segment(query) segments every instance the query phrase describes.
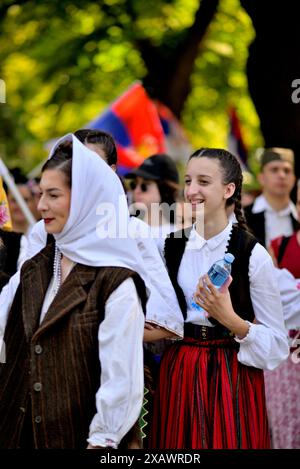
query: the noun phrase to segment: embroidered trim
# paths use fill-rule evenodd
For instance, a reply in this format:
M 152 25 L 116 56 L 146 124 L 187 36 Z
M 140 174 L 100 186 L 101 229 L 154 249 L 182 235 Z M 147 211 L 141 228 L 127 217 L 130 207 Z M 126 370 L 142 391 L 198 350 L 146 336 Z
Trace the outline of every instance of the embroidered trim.
M 141 434 L 142 439 L 144 439 L 146 437 L 146 433 L 144 432 L 144 428 L 148 425 L 148 421 L 145 418 L 145 416 L 149 413 L 147 409 L 148 400 L 145 396 L 149 393 L 149 389 L 145 387 L 144 388 L 144 392 L 142 409 L 140 415 L 139 419 L 139 423 Z
M 249 327 L 248 331 L 246 335 L 246 336 L 242 338 L 242 339 L 235 335 L 234 340 L 239 343 L 247 342 L 250 337 L 251 339 L 251 337 L 253 333 L 253 323 L 252 323 L 247 320 L 244 321 L 249 325 Z
M 229 246 L 233 231 L 233 224 L 231 224 L 231 229 L 229 234 L 228 237 L 225 248 L 225 255 L 228 251 Z
M 176 335 L 180 341 L 183 337 L 183 326 L 179 329 L 181 330 L 176 330 L 176 326 L 173 328 L 170 326 L 166 324 L 162 325 L 162 323 L 154 320 L 150 319 L 147 318 L 146 322 L 152 324 L 159 326 L 159 327 L 168 331 Z M 170 338 L 166 337 L 167 340 L 174 340 L 174 338 Z M 175 340 L 177 340 L 176 337 Z

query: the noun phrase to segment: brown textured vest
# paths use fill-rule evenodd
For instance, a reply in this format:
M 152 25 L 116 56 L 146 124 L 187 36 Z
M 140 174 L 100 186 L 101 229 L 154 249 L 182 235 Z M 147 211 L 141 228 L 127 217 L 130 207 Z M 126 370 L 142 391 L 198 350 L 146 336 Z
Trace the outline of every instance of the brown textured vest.
M 127 278 L 133 279 L 144 307 L 145 304 L 145 290 L 143 281 L 136 273 L 126 268 L 110 267 L 95 268 L 77 264 L 66 279 L 50 307 L 40 326 L 39 322 L 40 312 L 48 285 L 51 278 L 54 252 L 51 244 L 24 265 L 20 284 L 9 315 L 4 339 L 6 346 L 6 364 L 1 364 L 0 385 L 0 448 L 18 448 L 25 415 L 29 411 L 33 429 L 34 447 L 39 448 L 86 448 L 90 422 L 96 413 L 95 395 L 100 385 L 100 368 L 98 348 L 98 328 L 104 317 L 105 303 L 112 292 Z

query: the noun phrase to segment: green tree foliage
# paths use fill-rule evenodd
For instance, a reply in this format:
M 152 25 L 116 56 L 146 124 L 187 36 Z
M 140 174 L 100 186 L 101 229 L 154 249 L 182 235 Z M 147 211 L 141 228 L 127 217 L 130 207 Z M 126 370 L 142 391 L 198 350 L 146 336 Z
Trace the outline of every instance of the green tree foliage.
M 44 143 L 50 139 L 84 126 L 97 115 L 135 80 L 148 81 L 150 65 L 156 72 L 156 95 L 163 72 L 161 64 L 166 63 L 168 67 L 182 55 L 188 53 L 182 47 L 194 23 L 199 7 L 204 0 L 133 0 L 71 1 L 67 0 L 21 1 L 3 0 L 0 7 L 0 78 L 5 80 L 7 92 L 6 104 L 0 104 L 0 150 L 9 164 L 22 164 L 28 171 L 45 157 Z M 192 72 L 187 83 L 188 95 L 177 108 L 177 113 L 180 117 L 193 146 L 226 146 L 228 123 L 227 109 L 230 104 L 236 106 L 242 122 L 246 142 L 252 152 L 262 144 L 258 119 L 248 93 L 245 72 L 248 45 L 252 41 L 254 34 L 250 19 L 240 5 L 238 0 L 216 0 L 217 11 L 200 41 Z M 163 92 L 159 99 L 169 104 L 167 96 Z

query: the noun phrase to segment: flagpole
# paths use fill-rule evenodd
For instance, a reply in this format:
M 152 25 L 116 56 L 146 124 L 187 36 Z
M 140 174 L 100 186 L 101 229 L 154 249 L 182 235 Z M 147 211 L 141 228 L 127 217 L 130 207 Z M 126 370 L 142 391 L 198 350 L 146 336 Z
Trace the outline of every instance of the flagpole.
M 3 178 L 7 186 L 18 204 L 30 226 L 35 225 L 36 221 L 34 217 L 28 207 L 25 201 L 17 187 L 12 176 L 10 174 L 6 166 L 1 158 L 0 159 L 0 174 Z

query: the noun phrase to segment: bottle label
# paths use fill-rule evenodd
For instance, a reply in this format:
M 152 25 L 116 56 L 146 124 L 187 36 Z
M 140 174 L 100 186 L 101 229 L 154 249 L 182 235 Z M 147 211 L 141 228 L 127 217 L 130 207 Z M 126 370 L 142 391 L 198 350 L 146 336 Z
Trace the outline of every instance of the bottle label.
M 226 270 L 222 267 L 218 265 L 214 265 L 208 270 L 208 275 L 211 281 L 216 288 L 220 288 L 226 281 L 228 277 L 229 274 L 227 270 Z

